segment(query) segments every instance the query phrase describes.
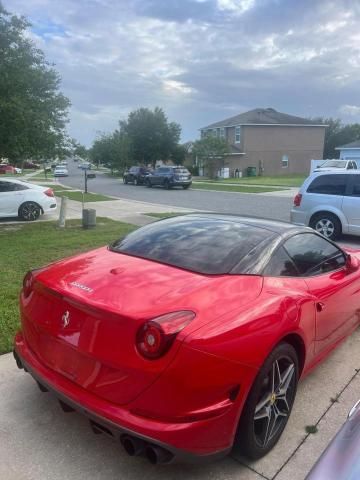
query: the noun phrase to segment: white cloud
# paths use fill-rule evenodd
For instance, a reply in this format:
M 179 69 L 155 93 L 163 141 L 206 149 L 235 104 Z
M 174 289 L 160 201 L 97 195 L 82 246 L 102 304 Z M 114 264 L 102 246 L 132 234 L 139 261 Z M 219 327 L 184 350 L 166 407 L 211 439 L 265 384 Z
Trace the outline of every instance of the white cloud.
M 245 12 L 250 9 L 254 7 L 255 3 L 255 0 L 217 0 L 218 6 L 220 10 L 226 10 L 234 12 L 241 13 Z
M 359 115 L 356 98 L 360 98 L 359 70 L 360 66 L 360 3 L 354 0 L 332 0 L 291 2 L 286 0 L 125 0 L 114 2 L 110 0 L 63 0 L 56 2 L 49 0 L 3 0 L 8 10 L 28 16 L 35 26 L 31 36 L 45 53 L 48 60 L 54 62 L 63 79 L 62 89 L 72 102 L 70 133 L 81 141 L 90 144 L 96 131 L 110 130 L 116 127 L 118 120 L 135 108 L 160 106 L 164 108 L 170 119 L 182 123 L 184 140 L 196 138 L 200 127 L 250 108 L 271 106 L 285 112 L 306 116 L 344 116 Z
M 342 105 L 339 109 L 339 113 L 344 115 L 353 116 L 360 116 L 360 106 L 352 105 Z

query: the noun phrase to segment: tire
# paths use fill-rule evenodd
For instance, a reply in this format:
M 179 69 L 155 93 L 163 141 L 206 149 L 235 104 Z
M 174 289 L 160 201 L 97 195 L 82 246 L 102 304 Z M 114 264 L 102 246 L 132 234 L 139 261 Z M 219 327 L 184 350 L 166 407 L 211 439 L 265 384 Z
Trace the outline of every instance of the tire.
M 326 212 L 314 214 L 309 223 L 310 227 L 325 237 L 329 239 L 334 240 L 339 237 L 342 232 L 342 228 L 341 223 L 338 217 L 332 213 Z
M 37 203 L 33 202 L 25 202 L 19 207 L 19 211 L 18 211 L 20 219 L 27 221 L 33 221 L 37 220 L 40 216 L 41 212 L 41 208 Z
M 287 343 L 281 343 L 273 350 L 264 363 L 253 384 L 243 410 L 236 435 L 234 445 L 235 450 L 253 460 L 258 459 L 267 454 L 275 445 L 279 439 L 289 419 L 296 394 L 299 374 L 298 358 L 295 349 Z
M 123 182 L 124 184 L 128 184 L 128 181 L 126 177 L 123 177 Z
M 150 180 L 148 178 L 146 181 L 146 185 L 148 188 L 152 188 L 152 185 Z
M 189 188 L 191 186 L 189 185 L 184 185 L 181 187 L 185 190 Z
M 168 190 L 170 190 L 171 186 L 169 182 L 169 180 L 165 179 L 164 184 L 164 188 Z

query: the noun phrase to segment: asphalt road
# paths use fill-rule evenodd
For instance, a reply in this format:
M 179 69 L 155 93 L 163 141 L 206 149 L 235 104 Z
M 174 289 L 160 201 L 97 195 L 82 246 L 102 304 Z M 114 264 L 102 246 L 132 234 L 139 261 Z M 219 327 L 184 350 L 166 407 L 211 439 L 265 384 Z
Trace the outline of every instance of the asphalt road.
M 121 198 L 172 206 L 216 212 L 250 215 L 288 221 L 293 198 L 229 192 L 206 191 L 191 189 L 187 190 L 177 189 L 166 190 L 162 188 L 147 188 L 143 186 L 124 185 L 121 179 L 111 178 L 104 173 L 96 172 L 96 179 L 88 180 L 88 191 L 114 196 Z M 78 168 L 78 163 L 68 162 L 69 177 L 61 178 L 61 183 L 76 188 L 84 189 L 84 172 Z

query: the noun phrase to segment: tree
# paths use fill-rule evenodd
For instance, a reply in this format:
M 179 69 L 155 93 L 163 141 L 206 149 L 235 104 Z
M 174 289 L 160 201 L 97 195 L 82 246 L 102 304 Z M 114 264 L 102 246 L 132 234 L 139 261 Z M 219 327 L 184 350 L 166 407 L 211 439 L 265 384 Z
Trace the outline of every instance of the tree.
M 321 117 L 311 118 L 314 123 L 327 125 L 325 132 L 324 149 L 323 155 L 325 159 L 328 158 L 339 158 L 339 150 L 335 150 L 335 148 L 353 141 L 360 139 L 360 124 L 357 123 L 344 125 L 340 119 L 327 118 Z
M 6 12 L 0 2 L 0 153 L 0 157 L 8 158 L 17 163 L 26 158 L 52 158 L 56 156 L 63 156 L 69 145 L 65 130 L 70 102 L 63 94 L 59 92 L 60 80 L 59 75 L 46 60 L 42 51 L 36 48 L 33 42 L 27 37 L 26 32 L 31 24 L 23 17 L 17 17 Z
M 96 164 L 103 163 L 110 167 L 112 172 L 115 170 L 124 170 L 129 166 L 130 160 L 130 154 L 131 142 L 127 135 L 118 130 L 117 130 L 111 134 L 102 134 L 99 138 L 95 140 L 91 149 L 90 150 L 90 157 Z
M 71 140 L 72 146 L 72 152 L 74 156 L 77 156 L 83 159 L 87 159 L 89 153 L 85 146 L 79 143 L 74 139 Z
M 173 149 L 171 155 L 170 154 L 170 158 L 175 164 L 179 165 L 183 164 L 186 156 L 187 150 L 185 146 L 183 145 L 176 145 Z
M 224 166 L 224 160 L 225 156 L 229 153 L 229 147 L 226 140 L 211 136 L 207 136 L 203 138 L 194 142 L 193 148 L 192 152 L 194 157 L 198 159 L 198 163 L 207 169 L 209 178 L 216 178 L 218 170 Z
M 137 163 L 148 164 L 155 166 L 156 160 L 167 160 L 177 150 L 181 132 L 181 126 L 173 121 L 169 123 L 165 114 L 161 108 L 156 107 L 153 111 L 146 108 L 141 108 L 130 113 L 127 120 L 120 122 L 120 132 L 127 135 L 131 143 L 131 151 L 132 157 Z

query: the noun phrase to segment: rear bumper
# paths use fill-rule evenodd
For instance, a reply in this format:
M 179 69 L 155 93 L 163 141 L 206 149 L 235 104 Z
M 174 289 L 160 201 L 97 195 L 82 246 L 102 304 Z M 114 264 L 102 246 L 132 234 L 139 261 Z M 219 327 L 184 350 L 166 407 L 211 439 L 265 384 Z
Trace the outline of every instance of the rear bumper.
M 167 463 L 177 461 L 194 463 L 215 461 L 227 455 L 231 450 L 232 446 L 220 449 L 192 451 L 186 449 L 184 438 L 189 437 L 206 435 L 207 429 L 213 427 L 212 420 L 207 420 L 184 423 L 169 423 L 146 418 L 135 415 L 125 406 L 114 405 L 90 393 L 42 364 L 27 346 L 22 334 L 18 333 L 15 340 L 14 356 L 19 368 L 23 368 L 32 375 L 42 391 L 50 391 L 60 402 L 65 411 L 75 410 L 88 418 L 95 433 L 106 433 L 116 441 L 121 441 L 126 435 L 142 440 L 149 446 L 158 446 L 170 453 Z M 184 447 L 177 445 L 179 436 Z
M 172 179 L 171 181 L 171 185 L 176 186 L 190 186 L 192 184 L 192 180 L 178 180 Z
M 308 222 L 309 222 L 308 216 L 306 212 L 299 210 L 295 208 L 292 208 L 290 212 L 290 220 L 293 224 L 301 226 L 308 226 Z
M 53 213 L 56 211 L 57 206 L 57 202 L 55 197 L 48 197 L 42 202 L 41 206 L 44 214 Z

